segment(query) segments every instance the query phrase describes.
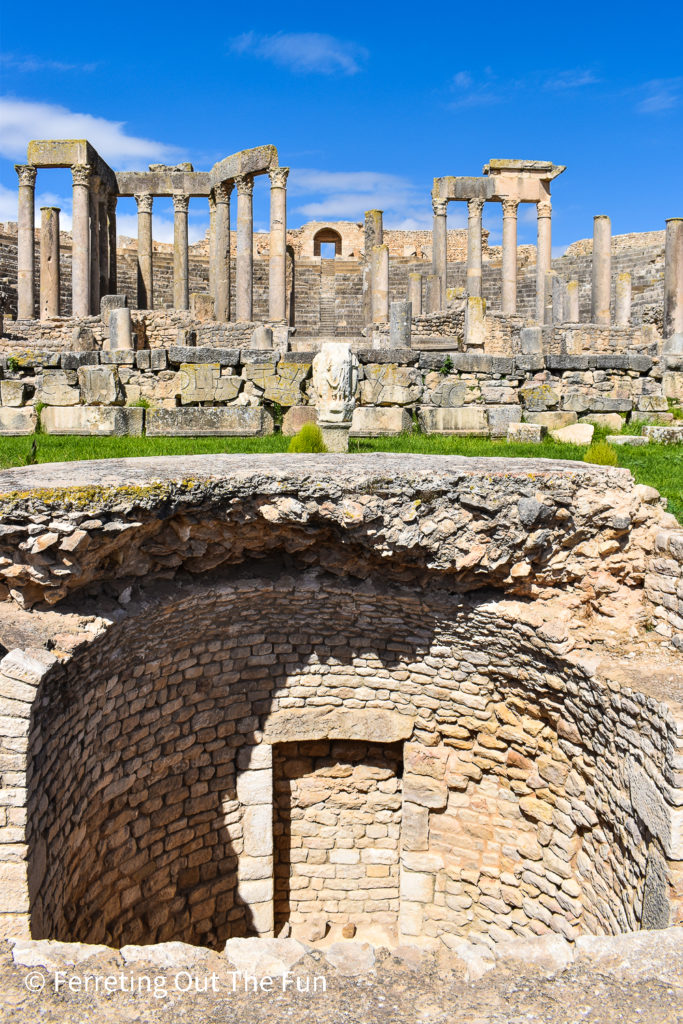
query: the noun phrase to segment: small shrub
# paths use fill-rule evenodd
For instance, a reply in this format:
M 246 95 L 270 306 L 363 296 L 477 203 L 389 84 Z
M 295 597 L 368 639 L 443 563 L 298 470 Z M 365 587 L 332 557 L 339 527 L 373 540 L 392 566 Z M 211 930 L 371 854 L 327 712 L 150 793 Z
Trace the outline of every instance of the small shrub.
M 448 354 L 439 370 L 440 374 L 445 376 L 451 373 L 454 365 L 450 354 Z
M 144 397 L 141 397 L 127 404 L 132 408 L 137 408 L 150 409 L 151 405 L 150 401 Z
M 12 373 L 16 373 L 20 371 L 21 367 L 20 362 L 17 357 L 13 356 L 9 356 L 6 363 L 8 371 Z
M 614 448 L 604 440 L 600 440 L 590 445 L 584 456 L 584 461 L 591 464 L 610 466 L 618 466 L 618 461 L 617 454 Z
M 299 431 L 292 439 L 287 450 L 291 453 L 324 453 L 328 450 L 325 445 L 320 427 L 312 423 L 308 423 L 303 425 Z

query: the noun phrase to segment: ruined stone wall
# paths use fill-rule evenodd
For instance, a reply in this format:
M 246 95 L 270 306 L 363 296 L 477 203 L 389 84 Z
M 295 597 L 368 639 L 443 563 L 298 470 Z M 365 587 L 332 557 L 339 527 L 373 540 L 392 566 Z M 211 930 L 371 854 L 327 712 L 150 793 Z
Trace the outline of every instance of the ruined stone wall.
M 662 530 L 656 538 L 656 555 L 651 564 L 651 571 L 646 580 L 646 594 L 654 607 L 653 618 L 654 629 L 661 634 L 672 639 L 673 645 L 683 651 L 683 534 L 677 530 Z

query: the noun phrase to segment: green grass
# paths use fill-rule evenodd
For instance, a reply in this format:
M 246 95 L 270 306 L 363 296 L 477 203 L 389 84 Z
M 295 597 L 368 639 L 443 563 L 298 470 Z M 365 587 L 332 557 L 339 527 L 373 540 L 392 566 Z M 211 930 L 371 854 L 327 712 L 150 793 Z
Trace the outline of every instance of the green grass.
M 279 434 L 252 438 L 206 438 L 89 437 L 47 435 L 36 435 L 38 463 L 48 462 L 167 455 L 187 455 L 209 453 L 286 453 L 290 439 Z M 558 443 L 547 437 L 538 446 L 477 437 L 465 437 L 406 433 L 395 437 L 351 440 L 350 451 L 359 454 L 376 451 L 483 457 L 546 458 L 582 461 L 586 447 Z M 683 447 L 652 445 L 640 448 L 620 447 L 616 449 L 619 465 L 630 469 L 637 481 L 654 487 L 668 499 L 669 510 L 683 523 Z M 0 438 L 0 468 L 25 465 L 34 437 Z M 595 439 L 600 441 L 609 431 L 603 429 L 595 431 Z

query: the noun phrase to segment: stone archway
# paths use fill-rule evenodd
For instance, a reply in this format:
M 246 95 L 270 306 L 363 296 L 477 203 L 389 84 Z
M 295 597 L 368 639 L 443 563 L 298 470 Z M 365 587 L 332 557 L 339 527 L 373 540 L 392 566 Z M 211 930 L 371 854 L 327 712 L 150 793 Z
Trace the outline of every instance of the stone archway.
M 342 256 L 342 237 L 340 233 L 331 227 L 325 227 L 318 230 L 313 237 L 313 255 L 317 257 L 321 256 L 321 244 L 334 245 L 334 256 Z

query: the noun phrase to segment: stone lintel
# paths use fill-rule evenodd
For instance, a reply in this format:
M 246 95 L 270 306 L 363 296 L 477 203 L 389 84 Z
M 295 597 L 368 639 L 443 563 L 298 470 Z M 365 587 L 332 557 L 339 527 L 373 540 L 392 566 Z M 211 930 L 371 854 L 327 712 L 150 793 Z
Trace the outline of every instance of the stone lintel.
M 153 170 L 120 172 L 116 175 L 118 194 L 124 196 L 147 193 L 153 196 L 171 196 L 175 193 L 181 193 L 188 196 L 208 197 L 211 189 L 209 172 L 188 170 L 165 167 Z
M 273 145 L 264 145 L 233 154 L 216 163 L 210 171 L 210 183 L 212 187 L 227 180 L 232 180 L 241 175 L 255 175 L 264 174 L 279 166 L 277 148 Z
M 491 199 L 494 194 L 494 184 L 490 179 L 482 177 L 460 177 L 446 176 L 448 177 L 435 178 L 433 184 L 433 195 L 443 199 L 454 200 L 467 200 L 472 198 Z
M 274 712 L 265 722 L 263 740 L 268 743 L 332 739 L 390 743 L 409 738 L 413 730 L 413 717 L 396 712 L 371 709 L 358 711 L 318 708 L 310 709 L 297 708 Z
M 101 179 L 107 189 L 111 191 L 116 191 L 116 175 L 109 165 L 103 160 L 92 145 L 86 139 L 68 139 L 66 140 L 33 140 L 29 142 L 27 150 L 27 163 L 40 168 L 50 168 L 71 167 L 75 165 L 87 165 L 91 167 L 95 176 Z

